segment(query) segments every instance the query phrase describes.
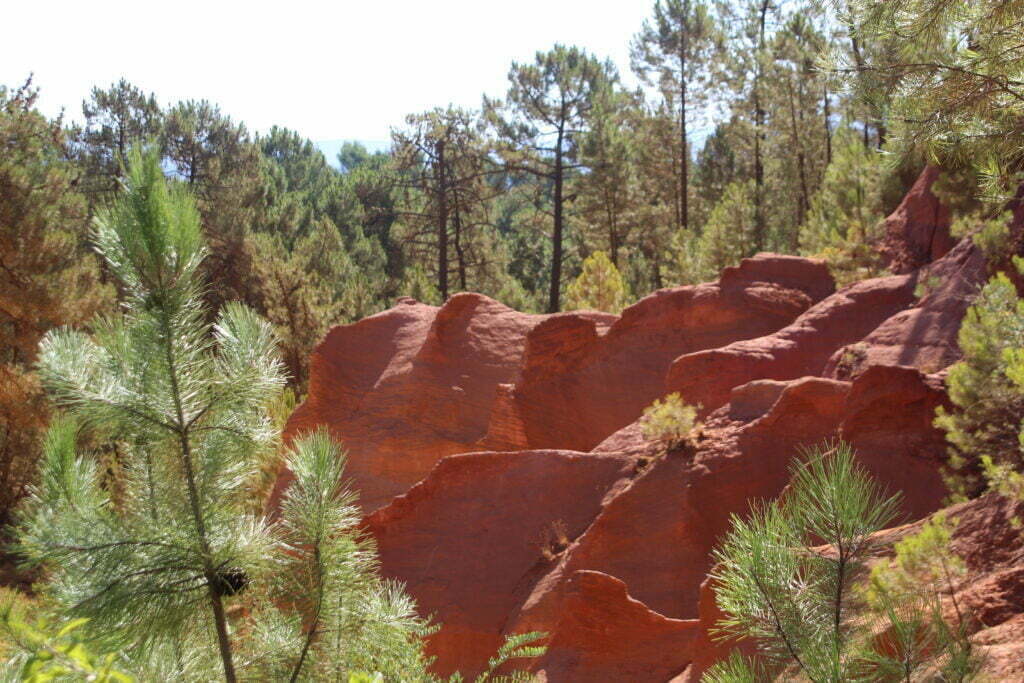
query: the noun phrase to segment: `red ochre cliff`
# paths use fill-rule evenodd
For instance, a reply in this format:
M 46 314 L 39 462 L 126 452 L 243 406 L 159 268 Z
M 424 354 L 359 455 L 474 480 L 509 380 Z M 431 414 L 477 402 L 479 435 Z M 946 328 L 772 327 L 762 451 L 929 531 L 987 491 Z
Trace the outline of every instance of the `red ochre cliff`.
M 376 538 L 384 575 L 404 582 L 422 612 L 443 625 L 428 643 L 438 673 L 477 674 L 507 634 L 536 630 L 548 632 L 548 650 L 531 668 L 546 681 L 695 681 L 724 651 L 707 637 L 717 613 L 707 577 L 712 549 L 734 514 L 782 491 L 791 458 L 803 448 L 837 437 L 853 443 L 864 466 L 889 488 L 904 490 L 905 520 L 918 520 L 939 509 L 947 493 L 939 472 L 945 456 L 944 436 L 931 425 L 936 407 L 946 402 L 942 371 L 959 358 L 956 337 L 962 315 L 987 274 L 985 260 L 968 239 L 954 245 L 948 234 L 949 215 L 929 190 L 937 172 L 928 168 L 887 223 L 884 247 L 895 274 L 836 289 L 823 261 L 763 253 L 725 270 L 717 282 L 658 290 L 616 316 L 590 311 L 528 316 L 479 294 L 455 294 L 440 308 L 405 299 L 381 314 L 332 330 L 313 353 L 309 396 L 289 420 L 285 438 L 325 425 L 348 449 L 347 475 L 361 496 L 367 530 Z M 1004 504 L 988 500 L 958 510 L 958 536 L 977 584 L 962 589 L 988 618 L 982 636 L 1007 677 L 1019 675 L 1020 652 L 1004 644 L 1024 629 L 1024 571 L 1007 557 L 986 558 L 977 548 L 1003 532 L 1002 544 L 1019 549 L 1022 543 Z M 644 439 L 636 422 L 651 401 L 675 390 L 700 408 L 704 424 L 691 444 L 666 454 Z M 275 495 L 290 482 L 283 471 Z

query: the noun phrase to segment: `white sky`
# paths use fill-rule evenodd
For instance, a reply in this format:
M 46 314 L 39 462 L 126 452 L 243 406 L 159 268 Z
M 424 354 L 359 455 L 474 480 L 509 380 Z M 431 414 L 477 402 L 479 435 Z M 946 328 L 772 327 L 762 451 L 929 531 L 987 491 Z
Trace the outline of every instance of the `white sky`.
M 601 58 L 612 57 L 629 84 L 628 43 L 652 8 L 654 0 L 376 0 L 320 2 L 305 0 L 264 1 L 178 0 L 171 2 L 104 0 L 6 0 L 0 24 L 0 83 L 13 87 L 34 71 L 42 110 L 52 115 L 64 108 L 70 118 L 80 117 L 81 103 L 94 85 L 105 87 L 123 77 L 156 96 L 164 106 L 180 99 L 208 99 L 252 130 L 264 131 L 274 124 L 287 126 L 314 140 L 352 139 L 385 140 L 406 114 L 452 103 L 478 107 L 481 94 L 504 95 L 510 61 L 532 59 L 533 54 L 558 42 L 582 46 Z

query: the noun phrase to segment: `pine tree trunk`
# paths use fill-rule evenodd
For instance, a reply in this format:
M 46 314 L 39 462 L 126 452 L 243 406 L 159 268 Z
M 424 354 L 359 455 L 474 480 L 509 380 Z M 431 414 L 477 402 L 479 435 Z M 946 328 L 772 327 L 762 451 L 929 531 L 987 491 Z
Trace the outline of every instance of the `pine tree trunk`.
M 232 650 L 227 628 L 227 621 L 221 597 L 216 588 L 219 582 L 213 560 L 193 469 L 191 444 L 188 431 L 188 424 L 185 418 L 172 343 L 174 332 L 171 328 L 166 310 L 162 318 L 166 360 L 170 379 L 170 386 L 175 407 L 177 423 L 177 434 L 180 446 L 180 457 L 185 479 L 187 493 L 199 543 L 204 577 L 206 583 L 218 639 L 218 646 L 224 670 L 225 680 L 229 683 L 235 683 L 237 679 L 233 663 Z
M 687 85 L 685 72 L 681 73 L 680 88 L 680 198 L 680 213 L 678 227 L 683 230 L 688 229 L 688 168 L 689 162 L 687 141 L 688 135 L 687 122 Z M 680 58 L 685 71 L 685 55 L 681 53 Z
M 620 244 L 617 216 L 612 203 L 614 200 L 606 194 L 606 217 L 608 228 L 609 254 L 612 264 L 618 268 L 618 263 Z
M 865 63 L 857 33 L 856 27 L 851 14 L 850 18 L 847 22 L 847 29 L 850 35 L 851 47 L 853 53 L 855 66 L 859 77 L 861 77 L 864 71 Z M 866 112 L 863 124 L 863 141 L 865 149 L 870 148 L 870 133 L 869 114 Z M 846 9 L 850 13 L 849 2 Z
M 688 228 L 688 146 L 687 112 L 688 96 L 686 67 L 687 69 L 687 52 L 688 26 L 684 25 L 680 33 L 679 66 L 680 104 L 680 212 L 678 228 L 684 230 Z M 685 2 L 683 15 L 688 22 L 690 9 L 689 2 Z
M 454 244 L 457 260 L 457 266 L 459 278 L 459 285 L 462 292 L 468 290 L 466 257 L 462 242 L 462 230 L 461 205 L 457 191 L 458 186 L 453 177 L 451 182 L 453 201 L 453 210 Z
M 445 144 L 443 140 L 436 143 L 435 177 L 437 182 L 438 226 L 438 288 L 443 302 L 448 299 L 448 211 L 446 179 Z
M 764 114 L 761 104 L 761 90 L 763 74 L 762 67 L 762 60 L 764 55 L 766 18 L 770 0 L 762 0 L 759 10 L 759 33 L 757 53 L 757 64 L 755 69 L 754 94 L 755 124 L 754 149 L 755 183 L 755 211 L 754 252 L 763 251 L 765 244 L 766 230 L 764 210 L 764 170 L 763 166 Z
M 555 154 L 554 185 L 554 227 L 552 239 L 552 263 L 548 313 L 557 313 L 560 309 L 560 288 L 563 253 L 563 191 L 564 175 L 563 160 L 564 120 L 559 125 Z
M 809 189 L 806 170 L 806 156 L 800 133 L 803 126 L 803 110 L 800 108 L 799 119 L 797 112 L 798 104 L 803 102 L 803 92 L 794 92 L 792 80 L 787 78 L 787 88 L 789 96 L 791 125 L 791 140 L 797 155 L 798 176 L 801 192 L 797 205 L 796 228 L 803 224 L 809 204 Z M 795 250 L 798 246 L 796 235 L 798 235 L 798 229 L 794 229 L 791 247 Z
M 826 160 L 826 167 L 831 164 L 832 158 L 832 140 L 830 99 L 827 84 L 823 86 L 824 91 L 823 98 L 824 124 L 825 136 Z

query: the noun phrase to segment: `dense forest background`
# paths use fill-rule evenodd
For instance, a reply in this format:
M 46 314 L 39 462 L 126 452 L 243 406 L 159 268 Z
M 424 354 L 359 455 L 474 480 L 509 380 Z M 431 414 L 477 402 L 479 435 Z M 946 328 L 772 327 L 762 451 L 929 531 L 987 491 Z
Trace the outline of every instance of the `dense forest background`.
M 479 291 L 525 312 L 593 306 L 614 311 L 657 288 L 714 279 L 720 269 L 762 250 L 827 257 L 841 281 L 868 276 L 882 268 L 874 246 L 880 221 L 896 204 L 927 161 L 942 161 L 948 172 L 937 190 L 959 198 L 961 213 L 981 205 L 973 197 L 999 193 L 1016 157 L 1001 152 L 998 169 L 983 147 L 997 138 L 990 126 L 1010 76 L 965 70 L 964 60 L 990 59 L 977 51 L 980 31 L 994 50 L 1015 26 L 941 15 L 950 8 L 969 13 L 960 3 L 924 2 L 939 13 L 934 25 L 901 26 L 899 14 L 881 15 L 876 3 L 820 3 L 764 0 L 657 0 L 648 19 L 630 38 L 633 70 L 643 86 L 628 89 L 611 63 L 574 46 L 558 45 L 508 69 L 508 93 L 473 110 L 442 106 L 395 123 L 390 151 L 371 153 L 356 143 L 345 145 L 333 164 L 310 141 L 282 126 L 257 135 L 209 101 L 165 102 L 125 81 L 93 89 L 76 124 L 45 118 L 35 106 L 37 84 L 30 82 L 0 90 L 0 346 L 4 354 L 0 387 L 0 509 L 20 497 L 47 408 L 32 370 L 38 342 L 49 329 L 115 310 L 121 295 L 93 252 L 91 218 L 123 191 L 126 154 L 137 143 L 158 147 L 165 173 L 187 185 L 196 198 L 211 256 L 203 262 L 211 311 L 230 299 L 246 302 L 274 324 L 292 386 L 301 394 L 307 381 L 309 352 L 329 327 L 379 312 L 401 295 L 437 304 L 459 290 Z M 919 17 L 920 3 L 901 3 L 905 16 Z

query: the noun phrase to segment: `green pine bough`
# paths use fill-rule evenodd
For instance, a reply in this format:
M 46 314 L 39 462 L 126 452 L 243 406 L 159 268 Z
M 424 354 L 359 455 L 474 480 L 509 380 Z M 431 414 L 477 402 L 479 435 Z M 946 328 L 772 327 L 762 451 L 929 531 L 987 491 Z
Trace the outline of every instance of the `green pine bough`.
M 144 680 L 345 680 L 369 671 L 391 680 L 430 680 L 421 640 L 430 630 L 400 586 L 379 579 L 374 545 L 356 530 L 361 516 L 353 494 L 343 485 L 344 451 L 324 430 L 304 435 L 293 443 L 284 463 L 296 476 L 275 514 L 254 513 L 250 487 L 280 439 L 269 412 L 285 381 L 271 326 L 247 307 L 229 302 L 214 317 L 203 303 L 204 285 L 198 272 L 205 253 L 198 212 L 184 185 L 165 179 L 157 152 L 132 152 L 125 190 L 98 219 L 94 242 L 122 287 L 122 314 L 94 320 L 91 334 L 64 328 L 50 332 L 42 342 L 39 370 L 44 385 L 64 414 L 53 421 L 45 440 L 39 482 L 19 512 L 17 550 L 28 566 L 43 569 L 42 606 L 62 628 L 50 639 L 42 631 L 12 662 L 50 661 L 73 630 L 77 639 L 65 656 L 67 666 L 92 666 L 89 651 L 104 653 L 103 670 Z M 86 440 L 115 444 L 116 467 L 104 468 L 79 447 Z M 498 657 L 537 656 L 536 633 L 514 638 Z
M 724 641 L 746 641 L 757 650 L 752 658 L 737 653 L 708 670 L 702 679 L 711 683 L 736 683 L 772 680 L 804 680 L 820 683 L 872 681 L 970 680 L 979 665 L 965 631 L 962 617 L 952 626 L 943 619 L 942 599 L 952 595 L 951 586 L 923 580 L 936 557 L 949 554 L 948 533 L 935 533 L 944 520 L 925 525 L 917 538 L 898 543 L 896 569 L 871 573 L 869 563 L 878 547 L 876 533 L 886 528 L 896 519 L 899 497 L 887 495 L 857 463 L 851 446 L 835 442 L 810 451 L 791 468 L 791 481 L 783 496 L 772 502 L 754 505 L 746 517 L 734 516 L 731 529 L 713 555 L 716 565 L 711 575 L 716 584 L 716 599 L 725 616 L 719 622 L 716 636 Z M 927 572 L 907 559 L 920 556 L 923 546 L 928 546 L 929 567 Z M 956 566 L 952 556 L 942 567 Z

